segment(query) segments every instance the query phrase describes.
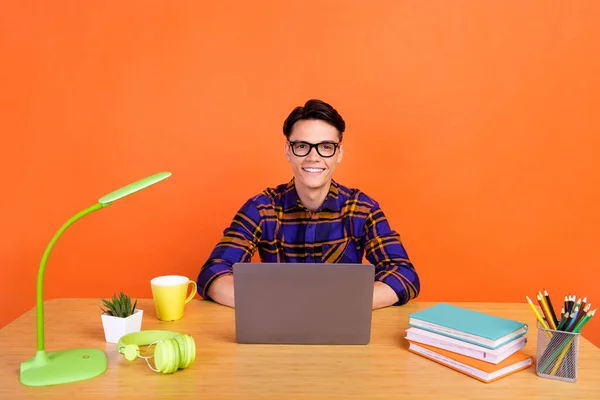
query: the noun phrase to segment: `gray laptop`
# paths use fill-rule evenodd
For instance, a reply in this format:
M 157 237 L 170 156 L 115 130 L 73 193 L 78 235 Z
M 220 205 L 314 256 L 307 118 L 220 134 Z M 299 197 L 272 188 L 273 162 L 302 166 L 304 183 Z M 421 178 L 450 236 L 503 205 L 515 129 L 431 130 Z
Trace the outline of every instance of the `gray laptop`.
M 370 264 L 238 263 L 233 265 L 234 285 L 236 341 L 240 343 L 285 344 L 368 344 L 370 340 L 373 292 L 375 268 Z

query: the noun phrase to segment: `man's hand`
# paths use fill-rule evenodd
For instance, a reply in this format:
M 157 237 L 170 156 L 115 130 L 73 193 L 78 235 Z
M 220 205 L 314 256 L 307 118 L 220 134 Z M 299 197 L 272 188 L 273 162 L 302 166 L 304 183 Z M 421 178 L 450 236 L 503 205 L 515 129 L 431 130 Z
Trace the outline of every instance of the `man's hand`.
M 393 289 L 388 285 L 379 281 L 374 282 L 373 303 L 372 308 L 375 309 L 386 307 L 396 303 L 399 299 L 397 295 Z
M 233 275 L 229 274 L 230 275 L 225 275 L 218 278 L 210 285 L 207 295 L 216 302 L 234 308 L 234 282 Z

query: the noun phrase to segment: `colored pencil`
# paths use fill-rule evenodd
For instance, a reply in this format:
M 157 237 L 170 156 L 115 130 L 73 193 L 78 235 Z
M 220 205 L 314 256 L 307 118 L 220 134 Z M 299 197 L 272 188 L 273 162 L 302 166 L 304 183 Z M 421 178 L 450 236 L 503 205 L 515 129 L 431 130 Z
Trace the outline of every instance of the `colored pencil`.
M 580 310 L 584 310 L 587 304 L 587 297 L 584 297 L 582 301 L 581 302 L 580 306 Z
M 539 291 L 537 297 L 538 303 L 539 303 L 543 313 L 548 326 L 555 331 L 556 327 L 552 319 L 546 303 L 545 302 L 543 295 Z
M 590 302 L 587 306 L 576 315 L 576 319 L 569 325 L 570 331 L 574 331 L 574 330 L 582 319 L 587 315 L 591 307 L 591 303 Z
M 569 301 L 570 307 L 569 305 L 570 309 L 570 312 L 572 312 L 574 308 L 574 306 L 576 299 L 576 295 L 572 295 L 570 298 L 570 303 Z
M 566 329 L 566 330 L 570 330 L 574 328 L 575 326 L 574 324 L 579 314 L 583 311 L 580 307 L 580 306 L 576 304 L 575 307 L 573 315 L 570 322 Z
M 545 330 L 549 329 L 545 322 L 537 310 L 531 299 L 527 296 L 526 297 L 526 298 L 538 321 Z M 548 331 L 546 331 L 550 337 L 552 337 L 552 333 Z
M 567 312 L 561 320 L 558 327 L 557 326 L 557 330 L 564 330 L 565 323 L 566 324 L 569 320 L 569 313 Z
M 577 307 L 575 307 L 575 308 L 570 314 L 569 318 L 566 323 L 563 327 L 562 331 L 568 331 L 569 326 L 570 327 L 574 320 L 578 312 L 579 312 L 579 308 Z
M 558 321 L 549 295 L 546 289 L 544 287 L 544 293 L 545 299 L 551 314 L 555 327 L 558 326 Z

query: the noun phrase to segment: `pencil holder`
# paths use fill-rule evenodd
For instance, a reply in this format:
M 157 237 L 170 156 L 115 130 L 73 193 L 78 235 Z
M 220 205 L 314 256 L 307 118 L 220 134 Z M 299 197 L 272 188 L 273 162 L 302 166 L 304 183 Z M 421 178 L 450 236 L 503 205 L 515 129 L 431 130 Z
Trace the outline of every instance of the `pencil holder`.
M 577 378 L 578 363 L 579 345 L 580 334 L 571 332 L 553 330 L 544 328 L 538 322 L 537 327 L 538 331 L 537 340 L 536 365 L 536 372 L 538 376 L 546 378 L 560 380 L 570 382 L 576 382 Z

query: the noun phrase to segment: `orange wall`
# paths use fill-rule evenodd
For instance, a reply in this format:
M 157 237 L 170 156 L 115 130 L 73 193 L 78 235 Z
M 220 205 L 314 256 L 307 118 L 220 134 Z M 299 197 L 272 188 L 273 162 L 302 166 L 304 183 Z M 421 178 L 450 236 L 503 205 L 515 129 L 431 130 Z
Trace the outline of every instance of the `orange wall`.
M 293 107 L 314 96 L 333 103 L 347 120 L 346 153 L 336 178 L 345 185 L 357 186 L 380 201 L 393 226 L 399 231 L 422 279 L 421 301 L 521 301 L 545 286 L 556 298 L 573 291 L 600 305 L 597 260 L 600 189 L 600 121 L 598 114 L 600 87 L 600 7 L 598 2 L 556 3 L 539 2 L 417 1 L 366 2 L 359 0 L 331 2 L 193 2 L 174 4 L 159 2 L 1 2 L 0 7 L 0 113 L 2 190 L 0 213 L 0 327 L 34 306 L 37 270 L 44 248 L 61 224 L 104 194 L 134 180 L 166 169 L 174 174 L 169 180 L 91 215 L 71 227 L 55 247 L 46 270 L 45 297 L 108 296 L 119 289 L 140 297 L 150 297 L 149 278 L 160 274 L 183 273 L 193 278 L 241 203 L 265 187 L 288 181 L 292 173 L 283 155 L 282 121 Z M 592 321 L 585 332 L 599 346 L 600 322 Z

